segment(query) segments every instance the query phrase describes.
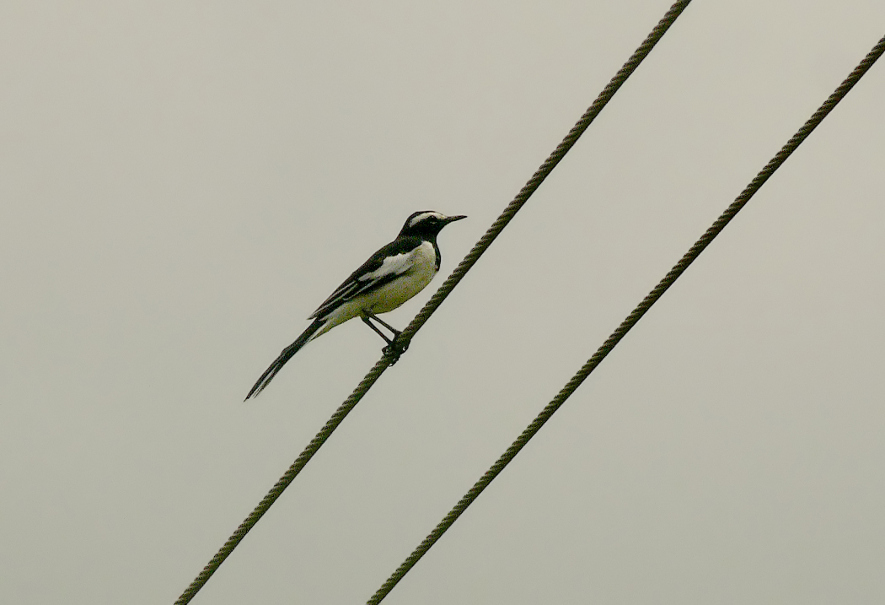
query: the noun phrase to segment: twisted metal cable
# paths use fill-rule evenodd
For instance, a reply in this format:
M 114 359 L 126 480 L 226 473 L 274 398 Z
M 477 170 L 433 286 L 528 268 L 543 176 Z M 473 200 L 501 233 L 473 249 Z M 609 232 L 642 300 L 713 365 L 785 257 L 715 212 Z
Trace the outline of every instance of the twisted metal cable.
M 691 0 L 680 0 L 671 7 L 642 43 L 606 86 L 557 147 L 543 163 L 473 248 L 465 257 L 405 329 L 399 339 L 407 345 L 411 339 L 470 269 L 573 146 L 605 106 L 624 83 L 632 74 L 686 7 L 690 4 Z
M 487 231 L 404 330 L 397 341 L 407 346 L 413 337 L 505 227 L 576 142 L 600 112 L 692 0 L 682 0 L 675 3 L 630 58 L 611 80 L 584 114 Z M 225 543 L 178 599 L 174 605 L 187 605 L 196 594 L 261 518 L 378 379 L 390 364 L 390 358 L 385 356 L 380 359 L 306 447 L 285 473 Z
M 176 601 L 174 605 L 183 605 L 188 604 L 252 528 L 269 509 L 358 402 L 377 380 L 390 364 L 390 358 L 384 356 L 375 365 L 359 384 L 350 396 L 334 413 L 324 426 L 309 443 L 298 457 L 244 521 L 240 525 L 199 574 Z
M 584 381 L 626 334 L 725 227 L 770 177 L 821 122 L 851 89 L 885 51 L 885 37 L 883 37 L 852 72 L 821 106 L 758 174 L 734 201 L 644 299 L 638 305 L 502 455 L 485 473 L 368 601 L 368 605 L 377 605 L 439 539 L 467 508 L 498 475 Z

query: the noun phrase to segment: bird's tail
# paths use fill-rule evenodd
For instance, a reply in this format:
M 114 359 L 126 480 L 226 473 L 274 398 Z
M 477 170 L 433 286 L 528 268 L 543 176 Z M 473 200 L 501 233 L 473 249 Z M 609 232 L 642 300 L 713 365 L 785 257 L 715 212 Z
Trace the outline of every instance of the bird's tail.
M 254 397 L 261 393 L 292 356 L 293 356 L 306 344 L 313 338 L 326 322 L 317 318 L 293 343 L 284 349 L 278 357 L 267 369 L 258 380 L 249 392 L 244 401 Z

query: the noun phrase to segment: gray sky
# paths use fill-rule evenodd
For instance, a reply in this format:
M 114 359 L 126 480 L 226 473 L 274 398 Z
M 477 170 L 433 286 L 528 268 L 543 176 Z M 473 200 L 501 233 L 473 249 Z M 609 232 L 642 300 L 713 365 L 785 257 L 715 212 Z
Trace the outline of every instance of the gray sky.
M 668 1 L 375 3 L 233 2 L 5 2 L 0 5 L 0 252 L 2 256 L 0 451 L 0 603 L 172 603 L 274 483 L 380 355 L 381 340 L 356 321 L 337 328 L 299 353 L 256 402 L 241 402 L 258 375 L 306 326 L 304 319 L 365 257 L 392 238 L 411 211 L 429 209 L 470 216 L 442 233 L 443 271 L 433 286 L 385 319 L 402 328 L 507 204 L 669 7 Z M 882 372 L 885 335 L 885 121 L 885 65 L 879 63 L 392 594 L 385 603 L 882 603 L 885 599 L 885 399 Z M 200 593 L 193 603 L 360 603 L 366 600 L 885 33 L 885 4 L 879 0 L 698 2 L 693 3 L 555 172 L 300 476 Z

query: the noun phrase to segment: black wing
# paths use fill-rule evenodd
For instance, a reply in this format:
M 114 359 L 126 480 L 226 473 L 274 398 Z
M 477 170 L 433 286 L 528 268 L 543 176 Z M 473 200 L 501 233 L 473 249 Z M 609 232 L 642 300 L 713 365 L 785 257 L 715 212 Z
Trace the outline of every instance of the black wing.
M 411 253 L 424 242 L 420 237 L 400 237 L 385 246 L 372 255 L 369 259 L 343 282 L 320 306 L 308 319 L 321 318 L 341 304 L 363 294 L 369 293 L 392 281 L 412 268 L 414 261 Z

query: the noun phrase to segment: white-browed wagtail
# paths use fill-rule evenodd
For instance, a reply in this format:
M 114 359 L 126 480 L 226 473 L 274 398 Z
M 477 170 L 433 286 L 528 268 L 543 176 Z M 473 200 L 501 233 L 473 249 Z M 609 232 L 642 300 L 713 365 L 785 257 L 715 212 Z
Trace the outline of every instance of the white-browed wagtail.
M 400 332 L 378 318 L 376 314 L 389 312 L 399 307 L 427 286 L 440 268 L 441 256 L 436 239 L 439 232 L 449 223 L 466 218 L 462 215 L 448 216 L 432 211 L 420 211 L 412 214 L 405 223 L 396 239 L 376 252 L 335 290 L 309 318 L 314 320 L 293 343 L 284 349 L 279 356 L 262 375 L 249 392 L 246 399 L 256 396 L 265 388 L 290 358 L 306 344 L 338 325 L 358 316 L 387 342 L 384 352 L 396 359 L 404 349 L 395 343 Z M 391 331 L 394 337 L 388 338 L 372 320 Z

